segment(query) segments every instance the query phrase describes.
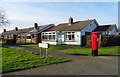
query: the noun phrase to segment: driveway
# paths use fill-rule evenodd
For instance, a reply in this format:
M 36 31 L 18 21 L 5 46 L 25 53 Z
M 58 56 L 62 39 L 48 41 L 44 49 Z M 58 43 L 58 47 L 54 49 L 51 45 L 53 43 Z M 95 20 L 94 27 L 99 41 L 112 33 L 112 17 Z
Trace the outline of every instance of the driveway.
M 101 56 L 95 57 L 89 56 L 77 55 L 73 55 L 62 52 L 52 51 L 48 51 L 49 56 L 51 56 L 64 57 L 73 60 L 69 62 L 55 64 L 43 66 L 29 69 L 22 70 L 13 72 L 5 73 L 3 74 L 6 75 L 118 75 L 118 57 L 120 57 L 116 55 L 106 56 Z M 37 52 L 39 52 L 39 49 L 30 48 L 26 47 L 16 46 L 9 46 L 7 47 L 14 48 L 23 49 L 32 51 Z

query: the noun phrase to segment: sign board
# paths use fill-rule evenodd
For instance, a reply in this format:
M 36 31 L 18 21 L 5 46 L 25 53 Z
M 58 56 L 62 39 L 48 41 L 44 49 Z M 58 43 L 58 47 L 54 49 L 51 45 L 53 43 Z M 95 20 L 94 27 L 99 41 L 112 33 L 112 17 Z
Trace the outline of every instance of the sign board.
M 49 44 L 45 43 L 39 43 L 39 47 L 45 48 L 49 48 Z

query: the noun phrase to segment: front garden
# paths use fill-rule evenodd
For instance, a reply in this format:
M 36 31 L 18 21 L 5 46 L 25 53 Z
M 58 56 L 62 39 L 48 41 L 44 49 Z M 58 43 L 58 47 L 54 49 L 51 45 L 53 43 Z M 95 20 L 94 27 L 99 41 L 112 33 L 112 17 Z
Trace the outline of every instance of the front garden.
M 83 48 L 69 49 L 63 50 L 59 50 L 59 52 L 63 52 L 75 55 L 87 55 L 91 56 L 92 55 L 91 52 L 93 50 L 89 47 L 85 48 L 87 47 L 83 47 Z M 120 53 L 120 50 L 118 49 L 120 46 L 111 46 L 109 47 L 99 47 L 98 51 L 98 55 L 108 55 Z
M 2 48 L 2 71 L 3 73 L 11 71 L 20 70 L 24 69 L 29 68 L 40 66 L 59 63 L 70 61 L 71 60 L 60 57 L 55 57 L 49 56 L 47 57 L 38 55 L 38 53 L 30 51 L 23 50 L 19 49 L 9 48 L 0 47 L 1 50 Z
M 50 45 L 50 49 L 49 47 L 48 50 L 57 50 L 70 48 L 74 48 L 74 46 L 69 46 L 57 45 Z M 18 44 L 21 46 L 30 47 L 31 48 L 35 48 L 39 49 L 41 47 L 38 47 L 38 44 Z

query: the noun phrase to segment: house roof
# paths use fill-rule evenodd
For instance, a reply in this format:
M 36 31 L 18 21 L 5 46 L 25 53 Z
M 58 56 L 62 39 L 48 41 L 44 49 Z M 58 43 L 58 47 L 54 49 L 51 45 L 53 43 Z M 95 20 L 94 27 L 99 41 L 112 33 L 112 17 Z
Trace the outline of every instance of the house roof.
M 74 24 L 69 25 L 69 23 L 63 23 L 53 27 L 54 28 L 52 28 L 46 31 L 79 31 L 83 29 L 91 22 L 95 20 L 96 19 L 90 19 L 92 20 L 79 21 L 72 23 Z
M 33 33 L 40 32 L 44 29 L 54 24 L 47 24 L 49 25 L 45 25 L 37 26 L 40 28 L 38 30 L 33 27 L 21 29 L 19 29 L 16 31 L 17 30 L 12 30 L 5 32 L 2 33 L 2 35 L 13 34 L 18 34 L 29 33 Z
M 40 32 L 44 29 L 52 25 L 55 25 L 53 24 L 49 24 L 47 25 L 43 25 L 38 27 L 38 30 L 36 29 L 31 30 L 30 33 L 35 33 Z
M 113 24 L 110 24 L 112 25 L 101 25 L 97 27 L 94 31 L 109 31 L 113 30 L 113 28 L 117 25 Z
M 120 28 L 118 28 L 118 33 L 120 33 Z
M 33 29 L 34 29 L 34 27 L 30 27 L 30 28 L 19 29 L 16 31 L 17 30 L 12 30 L 5 32 L 2 33 L 2 35 L 13 34 L 18 34 L 27 33 Z

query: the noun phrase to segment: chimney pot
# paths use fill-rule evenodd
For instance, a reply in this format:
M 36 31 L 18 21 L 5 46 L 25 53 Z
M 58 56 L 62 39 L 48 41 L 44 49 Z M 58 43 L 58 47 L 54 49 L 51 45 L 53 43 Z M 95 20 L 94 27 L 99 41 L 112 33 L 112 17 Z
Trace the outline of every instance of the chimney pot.
M 4 32 L 6 32 L 6 29 L 4 29 Z
M 38 29 L 38 24 L 36 23 L 34 23 L 34 28 L 37 29 Z
M 68 20 L 69 25 L 73 24 L 73 18 L 71 16 Z
M 18 27 L 15 27 L 15 30 L 18 31 Z

